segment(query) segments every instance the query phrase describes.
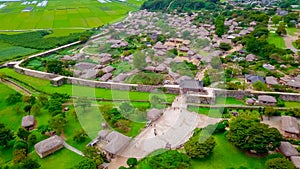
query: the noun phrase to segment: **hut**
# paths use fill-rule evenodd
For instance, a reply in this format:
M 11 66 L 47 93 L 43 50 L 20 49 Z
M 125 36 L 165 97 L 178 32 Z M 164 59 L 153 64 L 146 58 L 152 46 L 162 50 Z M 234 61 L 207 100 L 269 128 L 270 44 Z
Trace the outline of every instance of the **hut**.
M 181 81 L 179 85 L 181 90 L 181 93 L 185 94 L 189 92 L 189 91 L 194 92 L 204 92 L 203 83 L 202 81 L 192 80 L 184 80 L 182 81 Z
M 21 126 L 26 129 L 29 130 L 33 129 L 35 124 L 35 121 L 34 116 L 30 115 L 26 115 L 28 116 L 24 116 L 22 119 L 22 121 Z
M 300 169 L 300 156 L 292 156 L 290 157 L 291 161 L 296 168 L 299 169 Z
M 151 109 L 151 110 L 147 112 L 147 119 L 150 121 L 154 121 L 158 119 L 163 113 L 163 111 L 155 108 Z
M 260 95 L 259 97 L 258 95 L 258 100 L 259 104 L 264 105 L 276 105 L 277 101 L 275 97 L 266 95 Z
M 114 131 L 113 131 L 108 134 L 107 135 L 104 140 L 108 143 L 103 147 L 103 149 L 106 154 L 108 159 L 114 158 L 117 153 L 121 151 L 123 149 L 129 144 L 130 140 L 130 138 L 118 132 Z
M 253 84 L 254 83 L 258 81 L 262 81 L 260 82 L 265 83 L 264 77 L 255 75 L 246 74 L 245 77 L 246 82 L 249 83 Z
M 267 78 L 266 76 L 266 84 L 271 85 L 277 85 L 278 83 L 277 78 L 276 78 L 272 76 L 268 76 Z
M 297 156 L 299 155 L 299 153 L 293 146 L 290 142 L 281 142 L 281 144 L 279 148 L 280 152 L 286 157 Z
M 56 135 L 53 136 L 38 143 L 34 145 L 36 153 L 42 158 L 43 158 L 51 154 L 64 147 L 64 142 L 62 138 Z
M 281 129 L 284 133 L 282 134 L 286 137 L 296 138 L 298 137 L 300 132 L 298 122 L 296 118 L 295 117 L 287 116 L 282 116 L 281 119 Z

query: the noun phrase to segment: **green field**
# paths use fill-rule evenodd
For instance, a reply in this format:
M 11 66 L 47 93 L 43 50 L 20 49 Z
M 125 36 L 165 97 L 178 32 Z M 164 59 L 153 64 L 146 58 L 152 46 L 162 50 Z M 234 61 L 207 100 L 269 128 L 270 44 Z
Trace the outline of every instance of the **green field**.
M 215 134 L 214 137 L 216 141 L 216 147 L 215 147 L 213 152 L 209 157 L 202 160 L 192 160 L 192 168 L 195 169 L 223 169 L 236 168 L 236 169 L 242 166 L 250 169 L 263 169 L 265 168 L 264 164 L 265 160 L 264 158 L 259 158 L 246 155 L 246 154 L 234 146 L 229 142 L 226 139 L 224 134 Z
M 286 47 L 283 37 L 280 36 L 274 33 L 270 33 L 268 38 L 267 40 L 270 44 L 274 44 L 276 47 L 280 48 L 285 49 Z
M 7 59 L 18 57 L 24 56 L 37 52 L 37 50 L 33 49 L 10 45 L 11 44 L 4 43 L 0 41 L 0 61 L 9 60 Z
M 123 17 L 130 11 L 138 9 L 143 2 L 144 1 L 131 0 L 124 2 L 114 1 L 110 3 L 101 3 L 96 0 L 78 0 L 74 1 L 70 0 L 66 0 L 62 1 L 58 0 L 49 0 L 47 7 L 38 7 L 35 5 L 21 5 L 21 2 L 15 2 L 5 3 L 7 4 L 6 8 L 0 9 L 0 30 L 19 30 L 42 29 L 54 29 L 54 36 L 61 35 L 66 35 L 71 32 L 80 32 L 86 29 L 100 26 L 109 23 L 111 23 Z M 31 12 L 22 12 L 23 9 L 28 6 L 34 7 Z

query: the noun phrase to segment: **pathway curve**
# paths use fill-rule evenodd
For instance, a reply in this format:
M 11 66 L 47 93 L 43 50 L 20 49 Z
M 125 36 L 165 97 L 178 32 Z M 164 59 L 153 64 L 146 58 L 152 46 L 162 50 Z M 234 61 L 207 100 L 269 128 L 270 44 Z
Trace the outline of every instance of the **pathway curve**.
M 31 91 L 22 86 L 21 86 L 14 82 L 10 80 L 6 79 L 4 79 L 0 80 L 0 82 L 1 82 L 6 85 L 12 88 L 18 92 L 21 92 L 19 93 L 23 94 L 27 96 L 30 96 L 32 94 Z
M 65 148 L 69 149 L 69 150 L 74 152 L 75 153 L 79 155 L 84 156 L 84 154 L 79 150 L 73 147 L 65 142 L 63 144 Z
M 214 124 L 220 121 L 221 119 L 212 118 L 192 112 L 190 112 L 186 109 L 187 105 L 185 103 L 185 97 L 178 96 L 174 101 L 171 107 L 166 109 L 161 117 L 151 125 L 143 130 L 138 136 L 134 138 L 124 150 L 118 154 L 116 158 L 112 160 L 109 166 L 109 169 L 117 169 L 121 166 L 126 166 L 126 160 L 130 157 L 134 157 L 140 159 L 146 156 L 150 153 L 158 149 L 165 148 L 168 143 L 172 149 L 175 149 L 182 146 L 193 134 L 194 129 L 198 127 L 204 127 L 210 124 Z M 156 131 L 156 135 L 154 131 Z

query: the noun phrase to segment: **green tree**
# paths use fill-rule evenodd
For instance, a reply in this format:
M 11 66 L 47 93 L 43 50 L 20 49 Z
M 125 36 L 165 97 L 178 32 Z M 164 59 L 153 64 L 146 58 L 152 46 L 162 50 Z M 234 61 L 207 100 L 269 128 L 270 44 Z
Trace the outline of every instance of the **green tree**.
M 63 62 L 62 62 L 58 60 L 49 60 L 48 62 L 47 60 L 46 67 L 46 71 L 50 73 L 53 73 L 58 74 L 63 72 Z
M 220 38 L 225 32 L 225 25 L 224 27 L 225 18 L 223 16 L 219 15 L 216 19 L 215 21 L 216 31 L 215 30 L 216 36 L 217 34 Z
M 285 157 L 281 158 L 280 157 L 278 158 L 274 158 L 267 160 L 265 164 L 267 168 L 268 169 L 295 169 L 295 168 L 291 162 L 287 159 Z
M 9 104 L 14 104 L 22 101 L 22 95 L 20 93 L 16 93 L 14 94 L 10 94 L 6 100 L 8 103 Z
M 97 167 L 96 163 L 92 160 L 88 158 L 85 158 L 78 163 L 80 164 L 78 164 L 71 169 L 97 169 Z
M 26 149 L 16 149 L 15 151 L 14 149 L 13 155 L 14 153 L 13 162 L 15 164 L 19 163 L 27 158 L 27 154 Z
M 20 163 L 19 164 L 20 168 L 25 169 L 39 169 L 41 166 L 37 161 L 30 158 L 27 158 Z
M 27 152 L 28 148 L 28 145 L 26 141 L 22 140 L 19 140 L 15 141 L 13 148 L 15 150 L 25 149 Z
M 221 42 L 219 46 L 219 48 L 225 51 L 227 51 L 233 48 L 231 46 L 230 44 Z
M 140 70 L 142 70 L 145 66 L 146 68 L 147 63 L 146 62 L 146 56 L 143 52 L 139 51 L 138 51 L 134 53 L 133 56 L 133 63 L 134 67 Z
M 258 82 L 253 83 L 253 87 L 255 90 L 262 91 L 268 91 L 269 90 L 266 84 L 260 81 L 256 81 Z
M 277 29 L 276 32 L 279 36 L 286 35 L 287 33 L 286 29 L 284 24 L 280 24 Z
M 83 129 L 79 129 L 81 130 L 76 131 L 73 137 L 73 140 L 80 143 L 84 142 L 86 140 L 88 135 L 86 133 Z
M 56 130 L 58 132 L 63 132 L 66 126 L 67 122 L 67 121 L 64 116 L 60 114 L 58 115 L 57 115 L 51 118 L 48 123 L 49 123 L 49 127 Z
M 248 114 L 241 114 L 235 118 L 230 121 L 230 129 L 227 135 L 228 140 L 238 147 L 243 149 L 247 151 L 253 150 L 257 152 L 259 154 L 274 150 L 278 147 L 280 146 L 280 141 L 282 140 L 282 136 L 276 128 L 269 128 L 269 126 L 265 124 L 260 123 L 260 120 L 256 117 L 249 116 Z
M 271 20 L 272 20 L 272 23 L 276 25 L 282 20 L 282 17 L 278 15 L 274 15 Z
M 137 159 L 135 158 L 128 158 L 126 164 L 127 162 L 127 165 L 131 168 L 135 167 L 137 164 Z
M 23 128 L 19 128 L 17 134 L 18 137 L 23 140 L 26 141 L 28 140 L 28 136 L 30 135 L 30 132 Z
M 207 157 L 210 153 L 211 154 L 216 144 L 216 143 L 213 137 L 212 136 L 208 138 L 204 141 L 201 139 L 200 138 L 200 132 L 196 133 L 195 133 L 193 137 L 192 137 L 184 144 L 184 148 L 186 152 L 187 155 L 192 158 L 195 158 L 199 159 Z
M 9 142 L 14 139 L 14 136 L 13 131 L 6 127 L 5 126 L 4 124 L 0 123 L 0 145 L 5 146 L 3 147 L 7 147 Z
M 91 146 L 88 146 L 83 150 L 83 154 L 85 155 L 85 157 L 90 159 L 95 162 L 95 163 L 97 166 L 103 163 L 105 158 L 105 155 L 99 151 L 96 147 Z

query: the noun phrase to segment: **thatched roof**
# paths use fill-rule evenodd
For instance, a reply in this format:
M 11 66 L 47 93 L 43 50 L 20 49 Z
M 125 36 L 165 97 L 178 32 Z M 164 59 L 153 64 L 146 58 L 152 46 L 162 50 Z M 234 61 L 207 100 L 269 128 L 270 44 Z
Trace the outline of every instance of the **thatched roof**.
M 24 128 L 29 127 L 34 125 L 34 120 L 35 122 L 34 116 L 30 115 L 26 115 L 28 116 L 24 116 L 22 119 L 22 125 L 21 123 L 22 127 L 26 127 Z
M 98 138 L 99 136 L 101 140 L 102 139 L 106 138 L 106 136 L 111 132 L 108 130 L 100 130 L 98 133 Z
M 255 75 L 246 74 L 245 77 L 246 80 L 251 82 L 252 83 L 256 83 L 254 82 L 260 81 L 264 83 L 265 83 L 264 77 Z
M 101 70 L 105 73 L 109 73 L 113 71 L 114 69 L 115 71 L 115 68 L 111 66 L 108 66 L 104 68 Z
M 258 100 L 261 102 L 276 103 L 277 103 L 277 101 L 275 97 L 266 95 L 260 95 L 259 97 L 258 95 Z
M 297 169 L 300 169 L 300 156 L 292 156 L 291 159 L 292 162 Z
M 282 116 L 281 119 L 281 127 L 283 131 L 296 134 L 299 134 L 300 132 L 297 119 L 295 117 L 287 116 Z
M 293 156 L 297 156 L 299 154 L 297 150 L 295 149 L 291 143 L 287 142 L 281 142 L 281 144 L 279 148 L 280 152 L 285 156 L 288 157 Z
M 42 154 L 56 148 L 57 147 L 61 146 L 64 142 L 62 138 L 56 135 L 53 136 L 38 143 L 34 146 L 36 151 L 40 154 Z
M 181 88 L 194 89 L 202 89 L 203 87 L 203 83 L 202 81 L 192 80 L 184 80 L 182 81 L 181 81 L 179 85 L 180 85 Z
M 104 74 L 100 79 L 99 77 L 99 81 L 106 81 L 110 79 L 113 75 L 111 73 L 108 73 Z
M 130 75 L 122 73 L 113 78 L 113 82 L 122 82 Z
M 106 136 L 106 141 L 107 139 L 108 143 L 104 148 L 104 150 L 112 154 L 114 154 L 118 153 L 118 152 L 129 144 L 130 138 L 122 134 L 115 131 L 113 131 Z
M 276 78 L 272 76 L 268 76 L 267 78 L 266 76 L 266 83 L 272 85 L 277 85 L 278 83 L 277 78 Z
M 155 121 L 156 120 L 162 115 L 163 111 L 155 108 L 151 109 L 151 110 L 147 112 L 147 119 L 151 121 Z
M 96 64 L 85 62 L 82 62 L 75 64 L 75 68 L 83 70 L 92 69 L 97 66 Z

